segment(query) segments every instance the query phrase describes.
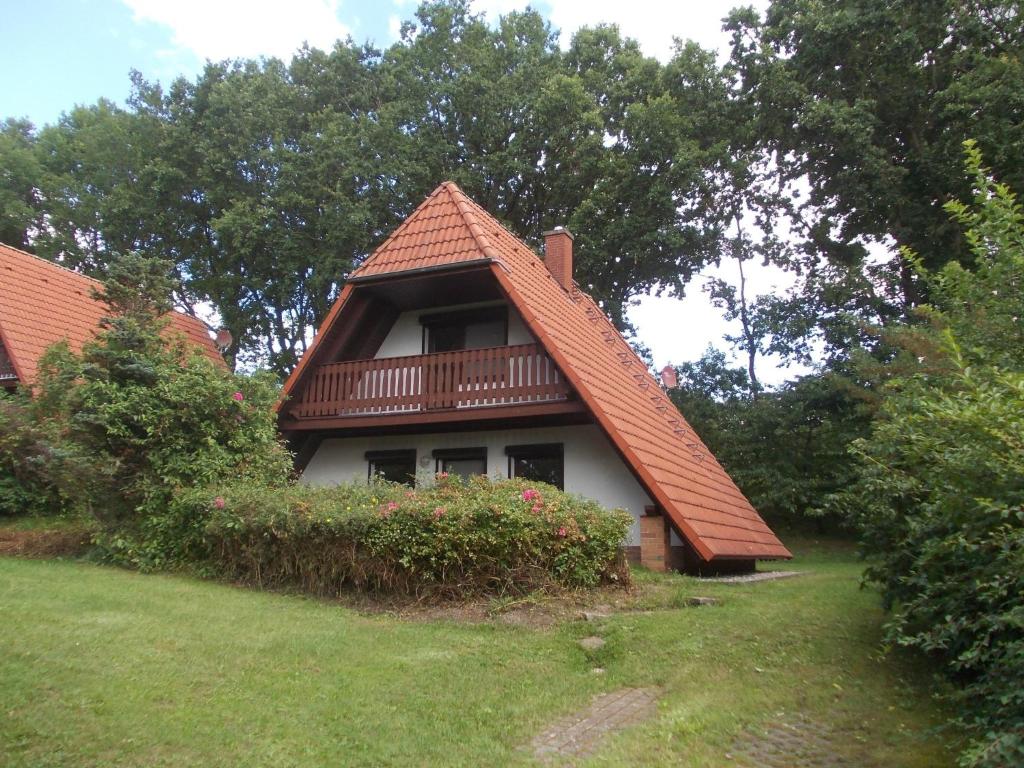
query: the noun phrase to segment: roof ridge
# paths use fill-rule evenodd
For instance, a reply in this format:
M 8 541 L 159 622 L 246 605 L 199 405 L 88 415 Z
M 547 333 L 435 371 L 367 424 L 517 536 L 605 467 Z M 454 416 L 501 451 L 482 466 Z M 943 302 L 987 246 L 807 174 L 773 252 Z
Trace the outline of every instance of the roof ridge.
M 7 249 L 16 253 L 36 260 L 46 265 L 69 273 L 76 276 L 97 284 L 102 285 L 101 281 L 84 273 L 58 263 L 51 260 L 4 243 L 0 242 L 0 247 Z
M 97 286 L 103 287 L 104 283 L 99 279 L 60 264 L 51 260 L 9 245 L 5 243 L 0 242 L 0 247 L 8 250 L 20 255 L 28 257 L 40 262 L 44 265 L 49 267 L 53 267 L 68 273 L 73 276 L 93 283 Z M 187 319 L 194 320 L 200 323 L 207 329 L 209 328 L 205 321 L 189 311 L 182 310 L 175 306 L 172 306 L 170 312 Z
M 440 186 L 447 190 L 451 199 L 455 204 L 463 218 L 481 252 L 487 257 L 500 262 L 501 256 L 491 243 L 477 217 L 476 211 L 473 210 L 475 203 L 467 197 L 454 181 L 446 181 Z M 497 224 L 501 226 L 499 221 L 481 208 L 482 213 L 488 216 Z
M 372 251 L 368 257 L 349 273 L 348 278 L 354 277 L 370 265 L 379 254 L 384 252 L 390 244 L 400 236 L 409 226 L 410 221 L 445 189 L 449 185 L 455 185 L 450 181 L 445 181 L 440 184 L 419 203 L 407 217 Z
M 0 243 L 0 273 L 10 272 L 13 279 L 0 279 L 0 336 L 8 355 L 16 367 L 19 381 L 26 385 L 34 382 L 38 369 L 38 361 L 46 347 L 63 338 L 77 351 L 97 333 L 101 319 L 112 312 L 109 304 L 101 298 L 102 281 L 16 247 Z M 174 306 L 167 315 L 169 333 L 181 336 L 215 362 L 225 364 L 209 336 L 209 327 L 199 318 Z

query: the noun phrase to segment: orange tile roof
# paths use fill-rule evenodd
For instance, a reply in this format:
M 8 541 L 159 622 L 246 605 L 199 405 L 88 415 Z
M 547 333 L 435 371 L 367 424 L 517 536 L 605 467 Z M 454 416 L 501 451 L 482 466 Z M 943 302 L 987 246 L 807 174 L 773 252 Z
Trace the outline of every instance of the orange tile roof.
M 65 338 L 76 352 L 98 329 L 99 320 L 109 312 L 103 303 L 92 298 L 92 290 L 101 286 L 98 281 L 17 249 L 0 244 L 0 342 L 6 350 L 22 383 L 31 383 L 35 380 L 39 358 L 48 347 Z M 201 348 L 208 357 L 223 364 L 223 359 L 217 351 L 203 323 L 199 319 L 173 311 L 169 328 Z
M 705 560 L 737 558 L 786 558 L 790 555 L 659 386 L 647 368 L 594 301 L 575 286 L 568 292 L 555 280 L 535 253 L 451 182 L 443 183 L 352 276 L 356 278 L 490 259 L 490 269 L 530 329 L 544 345 L 642 484 Z M 287 395 L 297 384 L 304 368 L 341 313 L 353 286 L 347 284 L 311 347 L 284 387 Z
M 453 203 L 450 195 L 435 192 L 378 247 L 372 256 L 350 275 L 355 279 L 393 272 L 434 267 L 486 258 L 489 254 L 482 254 L 478 239 L 481 234 L 478 227 L 468 221 Z M 439 190 L 447 189 L 444 184 Z

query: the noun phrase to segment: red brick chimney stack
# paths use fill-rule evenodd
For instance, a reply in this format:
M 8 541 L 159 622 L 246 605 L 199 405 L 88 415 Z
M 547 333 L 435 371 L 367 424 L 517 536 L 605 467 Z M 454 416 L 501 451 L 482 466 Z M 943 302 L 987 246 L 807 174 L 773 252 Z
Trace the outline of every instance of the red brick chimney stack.
M 545 240 L 545 263 L 549 271 L 564 289 L 568 291 L 572 289 L 573 279 L 573 235 L 564 227 L 558 226 L 551 230 L 543 233 Z

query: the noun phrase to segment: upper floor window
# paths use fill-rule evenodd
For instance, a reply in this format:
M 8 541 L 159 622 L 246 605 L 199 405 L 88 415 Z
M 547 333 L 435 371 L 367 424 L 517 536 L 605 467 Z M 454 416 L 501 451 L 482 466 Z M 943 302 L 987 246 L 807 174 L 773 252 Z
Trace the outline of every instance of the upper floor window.
M 423 329 L 423 353 L 431 353 L 501 346 L 508 345 L 508 310 L 506 306 L 497 306 L 425 315 L 420 318 Z

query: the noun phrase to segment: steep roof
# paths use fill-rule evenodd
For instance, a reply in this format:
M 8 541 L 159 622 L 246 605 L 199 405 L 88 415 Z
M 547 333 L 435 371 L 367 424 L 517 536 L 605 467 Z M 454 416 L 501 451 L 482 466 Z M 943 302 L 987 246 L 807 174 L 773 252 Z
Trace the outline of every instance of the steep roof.
M 493 274 L 532 332 L 548 351 L 641 483 L 705 560 L 737 558 L 784 558 L 790 555 L 659 386 L 647 368 L 594 301 L 575 286 L 568 292 L 556 281 L 536 254 L 451 182 L 443 183 L 351 276 L 356 280 L 431 267 L 488 261 Z M 345 287 L 313 344 L 285 385 L 286 395 L 296 385 L 307 362 L 315 356 L 317 345 L 337 321 L 352 290 L 352 283 Z
M 0 244 L 0 341 L 12 361 L 21 383 L 31 383 L 35 380 L 39 358 L 48 347 L 64 338 L 75 352 L 96 333 L 101 318 L 109 313 L 107 307 L 92 297 L 93 290 L 102 287 L 98 281 L 17 249 Z M 169 330 L 181 334 L 213 360 L 224 363 L 201 320 L 173 311 L 170 318 Z
M 393 232 L 359 268 L 353 271 L 351 278 L 362 278 L 389 273 L 469 262 L 496 257 L 496 253 L 487 247 L 485 231 L 472 215 L 467 215 L 462 208 L 473 205 L 453 182 L 446 182 L 439 187 Z

